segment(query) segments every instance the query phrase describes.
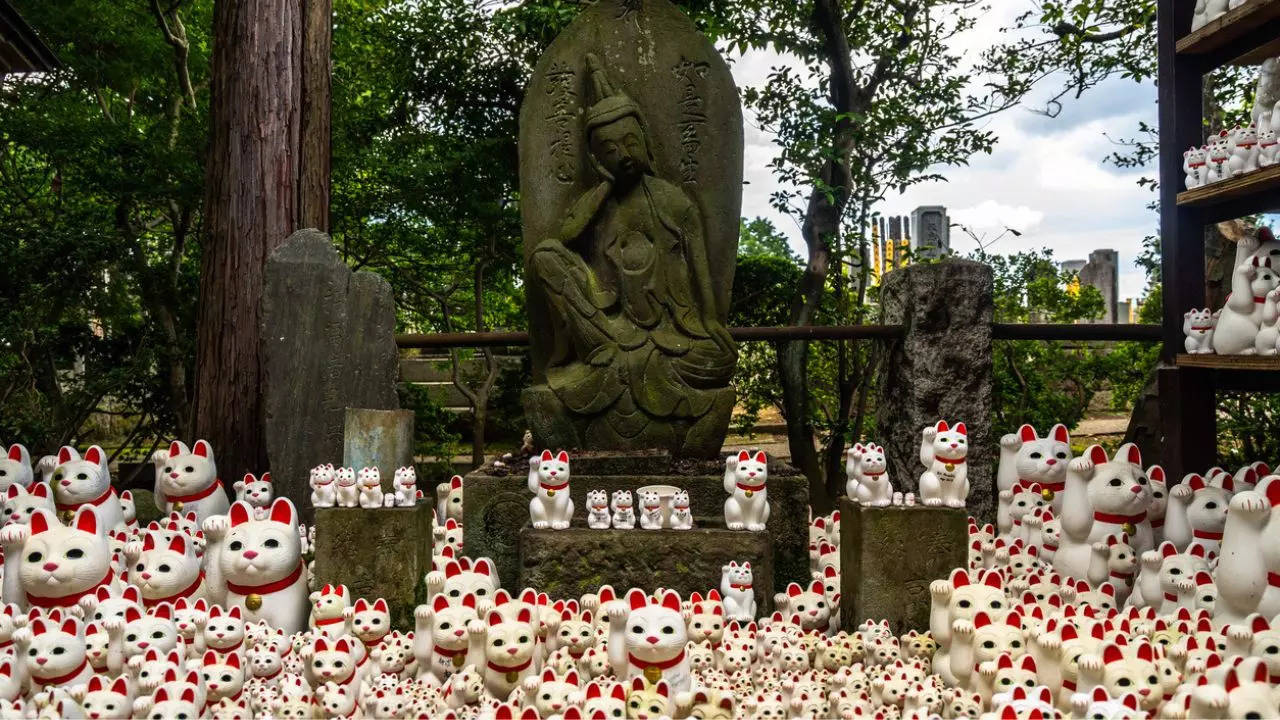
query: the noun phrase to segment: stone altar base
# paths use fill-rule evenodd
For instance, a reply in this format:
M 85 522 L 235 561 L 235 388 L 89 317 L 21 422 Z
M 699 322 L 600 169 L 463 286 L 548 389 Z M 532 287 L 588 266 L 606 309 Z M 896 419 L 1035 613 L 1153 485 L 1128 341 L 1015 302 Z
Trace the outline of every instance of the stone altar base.
M 612 453 L 581 453 L 571 457 L 570 493 L 575 505 L 574 527 L 564 531 L 533 531 L 529 526 L 528 458 L 515 457 L 496 469 L 490 462 L 464 478 L 464 554 L 472 558 L 489 557 L 495 562 L 502 585 L 513 593 L 530 584 L 541 589 L 568 587 L 584 575 L 567 557 L 588 557 L 601 568 L 588 576 L 624 589 L 632 577 L 643 577 L 637 585 L 648 588 L 658 586 L 707 590 L 720 584 L 720 565 L 731 559 L 751 560 L 755 569 L 757 547 L 762 541 L 772 549 L 772 589 L 781 593 L 789 582 L 806 583 L 810 580 L 808 554 L 808 483 L 802 474 L 783 463 L 770 460 L 768 484 L 771 515 L 766 533 L 724 530 L 723 460 L 674 460 L 664 452 Z M 689 491 L 695 531 L 592 530 L 586 527 L 586 496 L 589 490 L 634 490 L 645 485 L 673 485 Z M 694 538 L 721 537 L 715 541 L 715 553 L 704 550 L 705 559 L 684 560 L 672 549 L 689 547 Z M 632 545 L 656 548 L 649 556 L 638 556 Z M 760 571 L 756 571 L 756 586 L 768 590 Z M 541 566 L 535 571 L 527 566 L 537 558 Z M 743 554 L 737 557 L 725 554 L 732 548 Z M 564 538 L 547 538 L 543 535 L 560 535 Z M 676 568 L 677 561 L 689 569 Z M 550 553 L 542 548 L 558 548 Z
M 595 530 L 583 526 L 561 531 L 535 530 L 527 526 L 519 532 L 520 549 L 517 587 L 534 587 L 555 597 L 578 597 L 608 582 L 621 593 L 634 586 L 651 591 L 657 587 L 675 589 L 684 599 L 696 591 L 705 594 L 710 588 L 718 588 L 722 567 L 732 561 L 751 562 L 757 606 L 761 613 L 772 611 L 774 577 L 772 537 L 766 533 L 730 531 L 722 527 L 687 530 Z
M 314 549 L 316 585 L 345 584 L 355 597 L 363 597 L 371 601 L 380 597 L 387 601 L 393 628 L 406 632 L 414 629 L 414 608 L 426 600 L 425 574 L 431 570 L 432 548 L 431 520 L 432 508 L 430 503 L 422 502 L 411 508 L 319 508 L 315 510 L 316 544 Z
M 967 514 L 966 510 L 918 506 L 873 508 L 860 506 L 841 497 L 841 618 L 843 628 L 852 632 L 862 621 L 888 619 L 895 633 L 900 635 L 911 629 L 921 632 L 928 630 L 931 599 L 929 585 L 933 580 L 946 578 L 953 568 L 967 566 Z

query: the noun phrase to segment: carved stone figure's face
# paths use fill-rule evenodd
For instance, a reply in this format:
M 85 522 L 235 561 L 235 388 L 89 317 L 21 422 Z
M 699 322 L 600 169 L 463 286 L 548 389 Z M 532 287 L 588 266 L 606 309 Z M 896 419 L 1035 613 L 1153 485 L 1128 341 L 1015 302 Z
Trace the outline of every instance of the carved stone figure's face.
M 590 136 L 590 145 L 592 154 L 608 173 L 617 181 L 634 181 L 649 170 L 649 154 L 643 130 L 635 117 L 629 115 L 593 129 Z

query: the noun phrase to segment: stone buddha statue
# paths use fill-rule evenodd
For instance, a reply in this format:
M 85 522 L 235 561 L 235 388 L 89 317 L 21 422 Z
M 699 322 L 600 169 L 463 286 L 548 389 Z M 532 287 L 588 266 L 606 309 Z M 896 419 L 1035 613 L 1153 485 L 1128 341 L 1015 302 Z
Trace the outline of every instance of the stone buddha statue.
M 540 240 L 528 258 L 528 271 L 538 280 L 549 305 L 551 337 L 546 367 L 546 391 L 536 386 L 525 398 L 535 430 L 548 443 L 592 449 L 667 448 L 677 455 L 706 456 L 718 453 L 735 399 L 729 384 L 737 359 L 736 346 L 716 313 L 700 209 L 680 186 L 657 175 L 644 117 L 637 103 L 612 85 L 598 56 L 586 55 L 588 105 L 583 116 L 593 183 L 566 209 L 557 235 Z

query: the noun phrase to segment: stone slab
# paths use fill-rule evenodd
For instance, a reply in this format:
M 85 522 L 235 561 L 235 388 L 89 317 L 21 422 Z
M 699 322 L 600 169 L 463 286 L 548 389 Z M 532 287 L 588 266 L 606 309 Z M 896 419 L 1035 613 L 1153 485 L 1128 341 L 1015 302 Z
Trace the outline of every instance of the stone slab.
M 353 272 L 338 255 L 327 235 L 316 230 L 298 230 L 272 253 L 267 264 L 262 306 L 263 378 L 266 446 L 276 494 L 292 499 L 306 522 L 312 517 L 308 481 L 310 468 L 324 462 L 338 462 L 342 457 L 346 408 L 397 409 L 398 352 L 394 338 L 396 318 L 391 288 L 385 279 L 371 272 Z
M 579 526 L 560 531 L 525 528 L 519 532 L 519 564 L 516 587 L 535 587 L 555 597 L 577 597 L 606 583 L 623 593 L 632 586 L 651 590 L 656 587 L 674 589 L 685 599 L 694 591 L 706 594 L 708 590 L 719 587 L 722 567 L 730 561 L 751 562 L 758 612 L 772 612 L 773 562 L 773 544 L 770 534 L 703 528 L 684 531 L 672 530 L 595 530 Z
M 529 522 L 528 505 L 531 495 L 527 487 L 527 462 L 520 457 L 507 464 L 510 474 L 496 477 L 489 466 L 467 475 L 464 481 L 464 502 L 465 554 L 473 558 L 488 557 L 494 561 L 504 587 L 517 591 L 520 532 Z M 770 469 L 769 490 L 771 514 L 767 532 L 774 546 L 774 581 L 776 591 L 783 591 L 789 582 L 806 582 L 810 579 L 808 555 L 808 482 L 792 468 L 778 463 L 778 470 Z M 571 461 L 572 472 L 570 492 L 575 504 L 575 520 L 585 525 L 586 494 L 593 489 L 635 491 L 638 487 L 657 484 L 674 485 L 690 491 L 691 510 L 699 527 L 723 526 L 723 463 L 710 461 L 673 466 L 705 471 L 717 463 L 721 470 L 721 475 L 681 475 L 670 471 L 662 474 L 587 475 L 580 472 L 576 455 Z M 621 457 L 608 461 L 596 459 L 596 469 L 602 469 L 608 462 L 621 469 L 627 461 Z M 644 459 L 641 464 L 654 463 L 652 459 Z M 522 466 L 524 473 L 515 472 Z
M 983 522 L 995 522 L 996 495 L 994 472 L 998 439 L 992 435 L 993 379 L 991 325 L 993 314 L 993 270 L 983 263 L 951 258 L 943 262 L 913 265 L 885 274 L 881 291 L 882 322 L 904 326 L 904 337 L 883 343 L 887 353 L 878 386 L 877 417 L 878 437 L 873 439 L 884 445 L 894 489 L 916 493 L 923 468 L 919 459 L 922 429 L 941 420 L 966 423 L 968 443 L 969 512 Z
M 414 431 L 414 412 L 409 410 L 385 410 L 358 408 L 347 408 L 345 412 L 343 466 L 357 468 L 377 466 L 379 470 L 384 491 L 394 491 L 394 474 L 396 469 L 413 465 Z
M 904 507 L 866 508 L 841 497 L 841 603 L 842 627 L 851 631 L 866 619 L 889 620 L 896 635 L 912 629 L 922 632 L 928 630 L 931 600 L 929 585 L 933 580 L 946 578 L 952 569 L 967 565 L 967 515 L 963 510 L 920 506 Z
M 414 608 L 426 600 L 425 574 L 430 571 L 432 554 L 431 504 L 421 503 L 411 508 L 320 508 L 315 510 L 315 581 L 319 587 L 327 583 L 347 585 L 354 596 L 371 600 L 381 597 L 387 600 L 394 628 L 407 632 L 414 628 Z

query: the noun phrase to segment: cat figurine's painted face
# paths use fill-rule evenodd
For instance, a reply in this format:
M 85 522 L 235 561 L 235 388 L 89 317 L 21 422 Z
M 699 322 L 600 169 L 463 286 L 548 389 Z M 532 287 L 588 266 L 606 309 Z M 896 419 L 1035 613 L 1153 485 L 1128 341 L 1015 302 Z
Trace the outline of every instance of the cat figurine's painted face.
M 309 485 L 313 488 L 326 487 L 330 485 L 334 482 L 337 473 L 333 467 L 326 465 L 321 465 L 311 469 L 309 480 Z
M 660 495 L 654 491 L 646 491 L 640 493 L 640 499 L 642 511 L 647 512 L 654 512 L 660 509 L 661 505 Z
M 144 538 L 141 552 L 130 571 L 130 581 L 139 585 L 144 598 L 149 600 L 170 597 L 195 591 L 201 582 L 201 564 L 186 536 L 181 534 L 177 535 L 166 545 L 158 545 L 155 534 L 148 532 Z
M 666 661 L 679 655 L 688 641 L 687 626 L 682 616 L 679 596 L 674 591 L 668 591 L 662 595 L 661 602 L 650 603 L 646 593 L 637 589 L 632 589 L 627 596 L 631 609 L 626 621 L 625 640 L 627 650 L 642 662 L 656 663 Z
M 476 608 L 476 599 L 474 595 L 467 595 L 459 602 L 451 604 L 447 598 L 438 594 L 433 601 L 433 613 L 432 640 L 435 645 L 450 650 L 455 650 L 467 647 L 468 639 L 466 629 L 468 623 L 478 619 Z
M 882 447 L 874 444 L 869 444 L 863 448 L 860 467 L 861 471 L 864 476 L 873 476 L 881 474 L 887 469 L 887 459 L 884 451 Z
M 944 462 L 948 459 L 964 459 L 967 455 L 967 430 L 964 423 L 958 423 L 953 427 L 949 427 L 945 421 L 940 421 L 935 425 L 936 432 L 932 444 L 935 456 Z
M 580 679 L 577 671 L 571 670 L 562 676 L 558 676 L 552 669 L 548 668 L 543 670 L 538 687 L 533 697 L 533 704 L 542 717 L 549 717 L 560 714 L 573 703 L 580 690 Z
M 236 493 L 236 499 L 245 501 L 256 508 L 264 508 L 270 505 L 273 498 L 273 486 L 271 480 L 271 475 L 268 471 L 258 478 L 251 473 L 247 473 L 242 480 L 235 485 Z
M 285 498 L 279 498 L 272 502 L 268 518 L 260 521 L 252 519 L 251 511 L 245 503 L 236 503 L 231 506 L 229 514 L 230 526 L 226 533 L 222 550 L 219 556 L 220 568 L 226 578 L 232 582 L 257 586 L 281 580 L 294 572 L 300 563 L 301 549 L 297 528 L 297 515 L 291 502 Z
M 550 450 L 544 450 L 540 456 L 537 471 L 539 480 L 542 484 L 556 486 L 562 485 L 569 480 L 570 474 L 569 455 L 562 450 L 553 455 Z
M 357 483 L 356 471 L 350 467 L 343 467 L 334 469 L 335 482 L 339 487 L 354 487 Z
M 787 611 L 799 615 L 802 627 L 806 630 L 825 629 L 830 619 L 830 605 L 827 601 L 822 583 L 816 580 L 807 588 L 803 588 L 796 583 L 790 583 L 786 588 L 787 600 Z
M 162 654 L 177 648 L 178 634 L 173 618 L 171 606 L 167 603 L 161 603 L 144 614 L 133 608 L 126 610 L 124 634 L 124 650 L 127 657 L 142 655 L 151 648 Z
M 46 618 L 37 617 L 31 621 L 28 627 L 30 634 L 30 641 L 26 651 L 27 666 L 32 675 L 41 678 L 64 676 L 84 664 L 86 660 L 86 648 L 80 623 L 76 618 L 67 618 L 59 623 Z
M 89 448 L 82 459 L 74 448 L 66 446 L 60 449 L 58 456 L 58 465 L 51 478 L 51 484 L 56 498 L 63 503 L 79 503 L 97 500 L 110 490 L 110 479 L 104 451 L 96 445 Z
M 453 548 L 455 552 L 459 552 L 463 549 L 464 541 L 463 528 L 452 518 L 448 518 L 445 523 L 442 541 L 444 546 Z
M 356 669 L 356 658 L 349 640 L 345 636 L 333 642 L 322 635 L 317 637 L 314 642 L 312 658 L 308 669 L 309 673 L 321 683 L 330 682 L 345 683 Z
M 734 472 L 735 481 L 743 485 L 758 486 L 767 479 L 767 455 L 762 451 L 758 451 L 753 457 L 748 451 L 742 451 L 738 454 Z
M 1044 438 L 1040 438 L 1032 426 L 1024 424 L 1019 430 L 1019 436 L 1022 443 L 1017 452 L 1015 462 L 1018 479 L 1033 481 L 1060 491 L 1071 456 L 1069 433 L 1065 425 L 1059 424 L 1054 426 Z
M 7 450 L 0 445 L 0 471 L 0 492 L 6 491 L 11 484 L 26 487 L 31 485 L 34 478 L 29 453 L 23 445 L 14 443 Z
M 196 493 L 207 488 L 217 480 L 217 471 L 211 446 L 205 440 L 197 440 L 190 450 L 180 441 L 171 442 L 168 457 L 160 468 L 157 478 L 161 488 L 166 495 L 181 496 Z
M 620 720 L 626 716 L 626 709 L 627 697 L 626 688 L 620 683 L 613 683 L 609 693 L 603 693 L 601 683 L 593 680 L 586 687 L 582 713 L 584 717 L 592 718 L 600 714 L 608 720 Z
M 227 649 L 239 646 L 246 636 L 246 627 L 240 607 L 235 605 L 228 611 L 224 611 L 221 606 L 216 605 L 211 608 L 202 634 L 207 646 L 217 649 Z
M 312 618 L 317 619 L 323 619 L 341 617 L 345 608 L 350 607 L 351 603 L 350 593 L 345 585 L 336 585 L 327 584 L 311 595 L 312 609 Z
M 62 526 L 52 513 L 43 509 L 36 510 L 31 516 L 30 535 L 22 547 L 22 562 L 19 570 L 23 588 L 30 594 L 42 597 L 61 597 L 89 590 L 105 582 L 110 571 L 110 550 L 105 530 L 93 505 L 85 505 L 78 510 L 70 527 Z
M 1194 492 L 1187 508 L 1187 517 L 1193 531 L 1214 534 L 1221 534 L 1225 526 L 1233 481 L 1231 475 L 1223 475 L 1221 481 L 1225 487 L 1208 484 L 1199 474 L 1190 474 L 1184 480 Z
M 442 594 L 446 596 L 451 604 L 459 603 L 464 596 L 470 594 L 475 596 L 477 600 L 492 596 L 496 590 L 496 571 L 488 558 L 481 558 L 473 563 L 470 570 L 464 570 L 460 562 L 452 560 L 445 565 L 445 578 Z
M 614 492 L 612 496 L 612 509 L 616 511 L 619 510 L 626 510 L 631 509 L 633 502 L 631 492 L 626 490 L 620 490 Z
M 411 491 L 416 490 L 416 470 L 412 467 L 400 467 L 395 472 L 393 480 L 394 484 L 397 489 L 405 489 Z
M 660 680 L 655 686 L 649 687 L 643 677 L 636 676 L 632 680 L 627 702 L 627 718 L 637 720 L 658 720 L 669 715 L 668 699 L 671 695 L 670 690 L 665 680 Z
M 132 697 L 126 677 L 117 677 L 114 681 L 106 680 L 100 675 L 96 675 L 89 679 L 86 693 L 81 704 L 86 716 L 95 720 L 126 720 L 133 717 Z
M 453 518 L 461 523 L 463 516 L 463 488 L 464 482 L 461 476 L 455 475 L 449 481 L 447 490 L 441 503 L 445 518 Z
M 1130 654 L 1126 654 L 1120 647 L 1109 643 L 1102 646 L 1101 650 L 1103 685 L 1113 696 L 1119 696 L 1125 693 L 1134 692 L 1138 694 L 1140 705 L 1144 710 L 1154 710 L 1163 700 L 1163 692 L 1159 679 L 1159 674 L 1154 663 L 1154 650 L 1148 642 L 1138 641 L 1136 648 L 1130 648 Z
M 488 629 L 485 644 L 485 654 L 489 662 L 506 667 L 511 667 L 523 665 L 532 658 L 536 646 L 537 634 L 532 623 L 532 614 L 528 608 L 522 608 L 513 620 L 507 620 L 497 611 L 491 611 L 487 618 Z
M 731 561 L 722 571 L 725 577 L 727 577 L 731 586 L 735 585 L 744 586 L 749 589 L 753 583 L 753 574 L 750 562 L 747 562 L 740 565 L 735 561 Z
M 673 511 L 687 511 L 690 507 L 690 497 L 688 491 L 682 489 L 676 491 L 673 495 L 672 503 Z
M 245 678 L 244 663 L 239 652 L 232 652 L 221 655 L 210 650 L 205 652 L 201 672 L 210 701 L 214 701 L 226 697 L 234 697 L 243 689 Z
M 354 604 L 351 625 L 354 634 L 364 642 L 369 642 L 385 636 L 390 629 L 390 620 L 388 606 L 384 598 L 377 598 L 371 605 L 363 598 L 358 598 Z
M 957 619 L 973 620 L 979 612 L 985 612 L 990 618 L 1003 618 L 1009 608 L 1009 603 L 1004 593 L 1002 580 L 998 572 L 990 571 L 984 574 L 980 582 L 973 582 L 966 571 L 958 569 L 953 571 L 950 580 L 953 590 L 950 597 L 948 608 L 952 623 Z
M 11 485 L 7 490 L 3 510 L 4 524 L 16 523 L 29 524 L 33 513 L 38 509 L 44 509 L 51 513 L 56 509 L 49 486 L 45 483 L 33 483 L 29 490 L 17 485 Z
M 374 488 L 380 488 L 381 484 L 380 471 L 378 467 L 363 467 L 358 474 L 358 483 L 362 489 L 370 490 Z
M 1108 461 L 1106 453 L 1100 446 L 1094 445 L 1088 449 L 1087 456 L 1094 466 L 1094 473 L 1088 484 L 1087 492 L 1090 505 L 1095 512 L 1128 515 L 1135 515 L 1145 512 L 1151 504 L 1151 492 L 1148 480 L 1141 466 L 1141 457 L 1137 447 L 1131 444 L 1125 444 L 1118 449 L 1116 457 Z
M 1184 313 L 1184 319 L 1183 330 L 1184 334 L 1193 337 L 1204 337 L 1214 326 L 1214 320 L 1212 316 L 1212 310 L 1208 308 L 1200 309 L 1193 309 Z
M 590 490 L 587 495 L 587 504 L 590 511 L 602 512 L 609 509 L 609 496 L 605 490 Z
M 170 696 L 168 689 L 163 687 L 157 690 L 153 698 L 154 702 L 147 716 L 148 720 L 168 720 L 181 717 L 192 718 L 199 717 L 200 708 L 197 707 L 196 688 L 188 686 Z

